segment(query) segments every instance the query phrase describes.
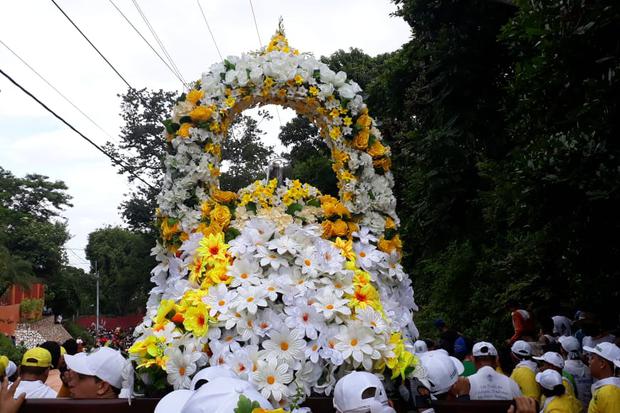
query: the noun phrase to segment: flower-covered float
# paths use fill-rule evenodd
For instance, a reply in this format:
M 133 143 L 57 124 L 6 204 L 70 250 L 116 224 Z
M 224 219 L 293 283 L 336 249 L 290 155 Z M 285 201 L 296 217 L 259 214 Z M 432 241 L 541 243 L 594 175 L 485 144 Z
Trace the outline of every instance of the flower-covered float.
M 336 380 L 351 370 L 361 369 L 378 373 L 388 378 L 411 374 L 416 364 L 409 341 L 418 334 L 411 318 L 416 309 L 411 283 L 400 264 L 401 249 L 390 165 L 390 149 L 381 142 L 381 135 L 360 94 L 361 89 L 342 72 L 335 73 L 311 55 L 292 49 L 281 28 L 262 51 L 229 58 L 211 67 L 177 102 L 171 119 L 165 122 L 169 153 L 165 161 L 166 173 L 157 213 L 162 237 L 153 251 L 159 263 L 151 273 L 155 286 L 150 293 L 145 320 L 136 330 L 137 340 L 130 350 L 139 382 L 150 389 L 187 388 L 194 373 L 207 365 L 227 365 L 240 377 L 251 381 L 264 396 L 279 406 L 295 405 L 312 393 L 330 395 Z M 233 120 L 242 110 L 264 104 L 277 104 L 294 109 L 317 125 L 333 157 L 333 169 L 339 181 L 339 198 L 321 194 L 316 188 L 297 181 L 261 180 L 235 193 L 221 190 L 218 181 L 221 158 L 221 145 Z

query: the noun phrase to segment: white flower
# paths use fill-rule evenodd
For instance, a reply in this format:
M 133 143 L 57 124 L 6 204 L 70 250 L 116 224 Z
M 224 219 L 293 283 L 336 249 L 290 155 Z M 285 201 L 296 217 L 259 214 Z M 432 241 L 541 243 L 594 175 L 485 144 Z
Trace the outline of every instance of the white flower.
M 229 354 L 226 358 L 226 365 L 230 367 L 242 380 L 247 380 L 249 374 L 253 369 L 253 363 L 249 353 L 252 346 L 248 346 L 241 349 L 235 351 Z
M 261 268 L 255 260 L 243 257 L 235 260 L 229 268 L 228 273 L 229 276 L 233 277 L 231 284 L 232 287 L 236 287 L 242 285 L 254 284 L 255 285 L 260 283 L 259 277 L 262 273 Z
M 373 334 L 370 329 L 360 326 L 355 325 L 353 326 L 341 326 L 339 334 L 335 336 L 337 340 L 336 350 L 340 351 L 345 359 L 351 357 L 354 361 L 353 366 L 358 367 L 361 363 L 367 371 L 372 368 L 373 357 L 379 358 L 380 354 L 374 350 L 371 344 L 374 340 Z
M 295 306 L 284 307 L 287 315 L 285 322 L 288 327 L 298 330 L 304 335 L 310 339 L 316 339 L 320 330 L 324 327 L 323 317 L 316 312 L 315 308 L 309 305 L 302 299 L 297 302 Z
M 279 237 L 272 240 L 267 243 L 267 247 L 272 250 L 277 250 L 278 254 L 282 255 L 288 252 L 289 254 L 293 255 L 297 254 L 298 248 L 299 250 L 299 245 L 291 238 L 285 235 L 280 237 Z
M 375 264 L 379 263 L 383 258 L 383 254 L 377 250 L 375 246 L 371 244 L 354 243 L 353 248 L 356 254 L 356 263 L 363 269 L 367 271 L 371 271 L 375 266 Z
M 276 252 L 268 249 L 262 246 L 258 246 L 255 256 L 257 258 L 260 260 L 260 265 L 264 267 L 269 266 L 277 271 L 281 267 L 288 267 L 289 263 L 287 259 L 283 257 Z
M 386 330 L 387 326 L 381 314 L 368 305 L 364 308 L 356 310 L 356 319 L 362 322 L 363 326 L 371 327 L 375 332 L 380 333 L 384 332 Z
M 306 347 L 305 352 L 305 358 L 309 360 L 314 363 L 317 363 L 320 355 L 319 351 L 321 347 L 318 341 L 319 340 L 311 340 Z
M 316 248 L 316 254 L 320 259 L 319 263 L 321 271 L 326 273 L 332 275 L 338 271 L 342 270 L 344 265 L 345 259 L 340 253 L 338 249 L 330 242 L 318 242 Z
M 341 97 L 345 99 L 349 99 L 349 100 L 355 97 L 355 93 L 354 89 L 351 85 L 347 84 L 344 84 L 338 88 L 338 92 Z
M 338 326 L 332 325 L 324 330 L 321 334 L 319 338 L 320 349 L 319 352 L 320 357 L 331 362 L 335 366 L 340 366 L 344 362 L 344 358 L 342 354 L 336 347 L 337 341 L 336 336 L 339 331 Z
M 286 363 L 278 364 L 277 359 L 271 359 L 267 361 L 259 363 L 257 371 L 252 376 L 252 380 L 265 398 L 273 397 L 274 400 L 279 402 L 282 398 L 286 398 L 289 394 L 287 386 L 292 380 L 293 377 L 292 373 L 288 371 L 289 367 Z
M 303 249 L 300 253 L 295 260 L 295 264 L 301 267 L 301 273 L 313 277 L 318 274 L 318 265 L 317 259 L 316 252 L 314 248 L 310 246 Z
M 184 352 L 176 347 L 171 347 L 166 350 L 166 355 L 168 356 L 168 360 L 166 364 L 166 369 L 168 376 L 168 382 L 173 385 L 175 390 L 182 389 L 188 389 L 191 382 L 191 377 L 195 372 L 197 368 L 196 363 L 201 357 L 201 352 Z
M 262 345 L 265 350 L 265 355 L 268 360 L 276 358 L 288 362 L 295 362 L 303 359 L 306 343 L 301 332 L 298 330 L 290 330 L 287 328 L 282 328 L 278 331 L 273 331 L 269 333 L 271 339 L 263 341 Z
M 237 289 L 238 296 L 235 302 L 237 311 L 240 312 L 246 310 L 252 314 L 256 314 L 259 306 L 263 307 L 267 306 L 267 302 L 264 297 L 266 296 L 264 291 L 261 287 L 252 286 L 248 287 L 241 287 Z
M 221 335 L 218 341 L 220 345 L 224 347 L 228 351 L 233 352 L 241 348 L 240 347 L 239 341 L 243 341 L 241 337 L 233 330 L 224 330 Z
M 369 244 L 372 242 L 376 242 L 377 238 L 371 233 L 369 228 L 365 226 L 361 226 L 359 230 L 352 233 L 352 236 L 359 239 L 360 242 L 365 244 Z
M 323 289 L 319 295 L 317 295 L 317 301 L 313 305 L 319 313 L 322 313 L 326 320 L 330 320 L 339 314 L 346 315 L 352 314 L 348 305 L 348 300 L 339 298 L 327 289 Z
M 259 313 L 257 318 L 254 323 L 254 331 L 258 336 L 263 337 L 267 334 L 273 329 L 278 330 L 282 327 L 283 323 L 280 317 L 276 312 L 269 308 L 267 308 Z
M 348 271 L 345 273 L 336 274 L 330 281 L 332 283 L 329 285 L 336 296 L 341 297 L 345 294 L 353 294 L 354 288 L 351 272 Z
M 262 280 L 261 286 L 265 292 L 267 297 L 271 301 L 276 301 L 278 297 L 278 293 L 282 291 L 278 284 L 277 277 L 270 277 Z
M 225 284 L 221 283 L 211 287 L 209 289 L 208 295 L 203 298 L 204 303 L 210 307 L 210 316 L 214 317 L 218 312 L 222 314 L 226 313 L 237 294 L 234 290 L 229 290 Z

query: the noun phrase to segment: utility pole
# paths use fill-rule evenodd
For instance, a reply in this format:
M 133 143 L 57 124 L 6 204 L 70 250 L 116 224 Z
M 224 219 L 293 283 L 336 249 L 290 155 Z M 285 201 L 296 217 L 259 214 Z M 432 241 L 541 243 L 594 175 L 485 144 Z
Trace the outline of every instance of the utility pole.
M 95 260 L 95 266 L 96 288 L 96 334 L 100 333 L 99 332 L 99 325 L 100 327 L 99 319 L 100 315 L 99 304 L 99 276 L 97 264 L 97 260 Z

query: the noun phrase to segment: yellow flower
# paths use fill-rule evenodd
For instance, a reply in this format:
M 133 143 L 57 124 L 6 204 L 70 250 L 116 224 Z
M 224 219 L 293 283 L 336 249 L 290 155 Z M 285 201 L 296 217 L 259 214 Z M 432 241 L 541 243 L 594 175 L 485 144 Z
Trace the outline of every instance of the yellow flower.
M 204 303 L 198 302 L 195 306 L 189 307 L 185 314 L 185 318 L 183 324 L 187 331 L 192 331 L 195 337 L 202 337 L 207 333 L 208 329 L 208 310 Z
M 362 286 L 369 285 L 371 278 L 370 274 L 364 271 L 357 269 L 355 273 L 353 281 L 354 285 L 358 286 Z
M 198 90 L 194 89 L 187 93 L 186 97 L 186 101 L 187 101 L 195 105 L 198 101 L 204 97 L 204 92 L 201 90 Z
M 402 247 L 402 243 L 398 235 L 395 235 L 391 240 L 387 240 L 383 237 L 379 240 L 377 245 L 378 249 L 389 254 L 395 250 L 401 253 Z
M 227 263 L 218 263 L 211 268 L 208 272 L 208 278 L 212 283 L 217 284 L 221 283 L 228 284 L 233 280 L 227 273 L 228 267 Z
M 267 76 L 264 81 L 263 83 L 264 87 L 269 88 L 274 84 L 274 80 L 271 77 Z
M 281 408 L 270 410 L 269 410 L 262 408 L 258 407 L 260 408 L 254 408 L 251 413 L 286 413 L 286 411 L 285 411 Z
M 390 158 L 385 157 L 375 160 L 373 160 L 373 166 L 376 168 L 381 168 L 386 172 L 390 170 L 391 166 L 391 162 Z
M 341 132 L 340 127 L 336 126 L 336 127 L 331 128 L 329 133 L 330 137 L 334 140 L 341 136 Z
M 225 203 L 229 203 L 237 198 L 237 194 L 233 192 L 227 191 L 223 191 L 216 187 L 217 186 L 212 186 L 211 189 L 210 194 L 211 192 L 211 197 L 217 202 Z
M 210 131 L 215 132 L 215 133 L 220 132 L 221 128 L 220 124 L 217 122 L 211 122 L 209 127 Z
M 213 144 L 209 143 L 205 145 L 204 149 L 206 153 L 210 153 L 219 158 L 221 157 L 221 145 Z
M 297 74 L 294 79 L 296 84 L 299 85 L 301 85 L 302 84 L 304 80 L 302 76 L 298 74 Z
M 366 284 L 364 285 L 356 286 L 353 294 L 347 297 L 349 300 L 349 305 L 353 308 L 358 308 L 363 309 L 370 305 L 373 308 L 381 307 L 379 295 L 376 289 L 370 284 Z
M 228 262 L 228 257 L 226 253 L 229 246 L 224 243 L 224 237 L 221 232 L 216 234 L 211 234 L 203 238 L 200 242 L 199 247 L 197 251 L 199 255 L 206 258 L 210 262 L 216 263 L 217 262 Z
M 369 139 L 369 132 L 367 129 L 363 129 L 357 134 L 353 140 L 352 144 L 354 148 L 362 150 L 364 150 L 367 148 Z
M 213 111 L 212 107 L 198 106 L 190 112 L 189 116 L 191 117 L 194 122 L 206 121 L 210 119 L 212 115 Z
M 180 127 L 178 131 L 177 130 L 177 135 L 185 138 L 189 137 L 190 133 L 189 129 L 193 127 L 193 124 L 189 123 L 182 123 Z
M 396 229 L 396 225 L 395 221 L 390 217 L 387 217 L 385 223 L 385 229 Z
M 348 226 L 346 222 L 340 219 L 338 219 L 333 223 L 332 230 L 332 236 L 341 237 L 346 236 L 348 233 Z
M 213 206 L 212 202 L 208 201 L 204 201 L 201 205 L 201 216 L 204 218 L 208 217 L 213 207 Z
M 344 117 L 343 120 L 343 124 L 346 126 L 350 126 L 352 123 L 352 118 L 350 117 Z
M 356 256 L 352 246 L 352 241 L 351 239 L 347 240 L 345 240 L 339 237 L 338 236 L 334 242 L 335 246 L 340 249 L 341 253 L 341 254 L 346 260 L 350 260 L 355 259 Z
M 365 129 L 370 128 L 370 127 L 372 123 L 372 118 L 366 114 L 361 114 L 363 115 L 359 116 L 356 122 L 357 125 Z
M 210 213 L 211 221 L 217 223 L 221 228 L 225 228 L 230 222 L 231 218 L 231 214 L 229 208 L 223 205 L 217 204 Z
M 385 155 L 386 149 L 378 140 L 374 140 L 376 141 L 368 148 L 367 153 L 373 157 L 373 158 L 380 157 L 384 155 Z
M 161 225 L 161 235 L 164 240 L 171 240 L 175 234 L 179 232 L 180 230 L 180 224 L 178 221 L 174 220 L 174 225 L 170 225 L 169 221 L 171 220 L 167 218 L 164 218 Z
M 319 92 L 319 89 L 315 86 L 311 86 L 308 91 L 310 95 L 315 96 L 317 96 Z
M 324 220 L 321 224 L 323 230 L 322 237 L 328 239 L 332 238 L 333 236 L 333 222 L 329 220 Z
M 229 97 L 225 99 L 225 104 L 229 107 L 233 107 L 236 101 L 236 99 L 234 97 L 230 96 Z

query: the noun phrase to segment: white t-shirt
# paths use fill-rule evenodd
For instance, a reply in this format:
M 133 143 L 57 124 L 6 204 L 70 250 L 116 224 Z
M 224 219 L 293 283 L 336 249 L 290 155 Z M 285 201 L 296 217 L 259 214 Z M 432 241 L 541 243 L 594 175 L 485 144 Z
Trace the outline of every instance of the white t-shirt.
M 591 392 L 591 388 L 593 381 L 591 376 L 589 367 L 580 360 L 566 360 L 565 363 L 564 370 L 573 376 L 577 389 L 577 396 L 584 406 L 586 411 L 592 396 Z
M 592 338 L 594 337 L 588 336 L 584 337 L 582 341 L 582 347 L 590 347 L 594 348 L 597 344 L 604 342 L 614 343 L 615 339 L 615 335 L 609 334 L 607 335 L 597 339 Z
M 467 378 L 470 383 L 470 391 L 469 395 L 471 400 L 511 400 L 516 397 L 522 395 L 518 385 L 515 381 L 504 375 L 495 371 L 491 366 L 484 366 L 475 373 Z
M 21 381 L 18 386 L 13 397 L 18 398 L 21 393 L 26 393 L 26 399 L 43 398 L 56 398 L 58 393 L 38 379 L 37 381 Z

